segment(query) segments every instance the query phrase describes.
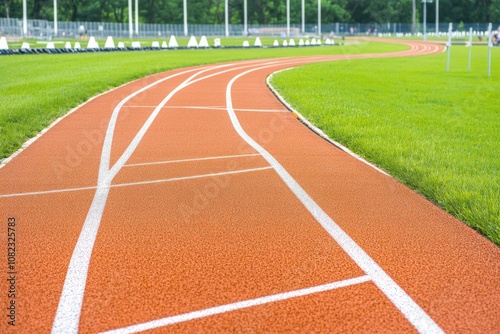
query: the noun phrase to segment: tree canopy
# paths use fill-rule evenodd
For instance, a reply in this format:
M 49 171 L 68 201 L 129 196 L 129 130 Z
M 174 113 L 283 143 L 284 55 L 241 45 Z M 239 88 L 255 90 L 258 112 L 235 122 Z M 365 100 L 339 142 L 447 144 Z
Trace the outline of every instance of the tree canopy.
M 348 23 L 352 22 L 361 23 L 411 23 L 412 17 L 412 0 L 321 0 L 322 23 Z M 128 22 L 128 0 L 58 0 L 58 20 L 65 21 Z M 500 22 L 500 0 L 440 0 L 440 22 Z M 183 0 L 139 0 L 139 19 L 141 23 L 181 24 L 183 20 Z M 286 0 L 248 0 L 248 24 L 281 24 L 286 23 Z M 187 0 L 188 6 L 188 24 L 224 24 L 224 0 Z M 29 19 L 53 20 L 53 0 L 27 0 Z M 0 0 L 0 17 L 22 18 L 22 0 Z M 244 0 L 229 0 L 230 24 L 243 24 L 243 6 Z M 305 0 L 306 23 L 315 23 L 317 19 L 317 1 Z M 291 23 L 301 23 L 301 0 L 290 0 Z M 428 4 L 428 18 L 429 22 L 435 19 L 434 4 Z M 421 16 L 422 6 L 421 0 L 417 0 L 417 17 Z

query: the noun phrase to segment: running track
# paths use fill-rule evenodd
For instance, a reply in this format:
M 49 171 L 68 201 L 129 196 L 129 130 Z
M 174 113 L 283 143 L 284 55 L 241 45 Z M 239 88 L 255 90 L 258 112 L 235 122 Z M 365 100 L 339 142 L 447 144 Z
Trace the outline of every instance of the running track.
M 500 249 L 395 180 L 323 140 L 297 121 L 265 86 L 266 76 L 278 70 L 312 62 L 379 56 L 413 56 L 440 52 L 443 47 L 411 41 L 409 51 L 393 54 L 292 58 L 249 61 L 188 68 L 150 76 L 100 95 L 75 110 L 0 169 L 0 188 L 2 254 L 7 254 L 7 218 L 16 217 L 16 330 L 23 333 L 131 333 L 146 330 L 153 332 L 414 332 L 491 333 L 500 331 Z M 2 315 L 0 333 L 13 328 L 7 325 L 7 259 L 2 260 Z

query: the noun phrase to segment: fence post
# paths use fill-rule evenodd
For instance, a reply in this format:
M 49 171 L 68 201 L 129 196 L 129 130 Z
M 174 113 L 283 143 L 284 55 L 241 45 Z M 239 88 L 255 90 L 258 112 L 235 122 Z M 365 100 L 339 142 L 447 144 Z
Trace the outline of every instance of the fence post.
M 449 23 L 448 36 L 448 38 L 447 49 L 448 47 L 446 71 L 449 72 L 450 61 L 451 49 L 452 44 L 451 42 L 452 30 L 453 24 L 451 23 Z
M 492 23 L 489 23 L 488 30 L 488 77 L 492 76 L 491 75 L 491 50 L 493 45 L 492 42 Z
M 286 33 L 287 37 L 290 37 L 290 0 L 287 0 L 286 3 L 286 11 L 287 27 L 287 31 Z
M 135 33 L 138 38 L 139 35 L 139 9 L 138 0 L 135 0 Z
M 225 36 L 228 37 L 229 37 L 229 17 L 228 10 L 229 12 L 228 5 L 228 0 L 225 0 Z
M 472 48 L 472 35 L 473 31 L 472 27 L 470 27 L 469 32 L 469 48 L 468 65 L 468 72 L 472 71 L 471 70 L 471 66 Z
M 58 19 L 57 4 L 57 0 L 54 0 L 54 35 L 57 36 L 58 34 Z
M 132 38 L 133 36 L 133 29 L 132 12 L 132 0 L 128 0 L 128 12 L 129 30 L 129 38 Z
M 26 0 L 23 0 L 23 38 L 27 38 L 28 30 L 27 24 L 28 26 L 27 19 L 27 7 Z
M 184 32 L 184 36 L 188 36 L 188 30 L 187 9 L 187 0 L 183 0 L 183 14 Z

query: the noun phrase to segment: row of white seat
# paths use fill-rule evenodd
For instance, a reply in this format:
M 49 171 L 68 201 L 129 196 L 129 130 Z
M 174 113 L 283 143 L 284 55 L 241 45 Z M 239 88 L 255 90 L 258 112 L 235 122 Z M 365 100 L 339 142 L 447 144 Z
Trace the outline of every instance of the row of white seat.
M 274 40 L 273 46 L 294 46 L 321 45 L 322 43 L 321 39 L 312 38 L 311 40 L 301 38 L 297 44 L 292 37 L 290 40 L 284 39 L 281 43 L 277 40 Z M 206 36 L 202 36 L 198 42 L 195 36 L 191 36 L 186 46 L 188 48 L 206 48 L 211 47 Z M 178 48 L 180 47 L 175 36 L 172 35 L 168 43 L 164 40 L 161 44 L 157 41 L 153 41 L 150 47 L 155 48 Z M 111 36 L 108 36 L 104 45 L 104 49 L 126 49 L 124 42 L 119 42 L 116 44 Z M 87 43 L 86 49 L 100 49 L 101 47 L 94 37 L 91 37 Z M 65 42 L 64 49 L 82 49 L 82 44 L 78 41 L 72 45 L 71 42 Z M 9 46 L 5 37 L 0 37 L 0 50 L 9 50 Z M 140 49 L 143 47 L 140 41 L 133 41 L 130 47 L 133 49 Z M 46 43 L 45 49 L 56 49 L 56 42 L 50 41 Z M 262 47 L 263 45 L 259 37 L 256 37 L 253 43 L 253 47 Z M 221 38 L 214 38 L 212 47 L 221 47 Z M 23 42 L 20 49 L 28 50 L 32 48 L 28 42 Z M 334 40 L 326 39 L 324 43 L 328 45 L 334 44 Z M 242 46 L 247 47 L 251 46 L 249 41 L 245 40 Z

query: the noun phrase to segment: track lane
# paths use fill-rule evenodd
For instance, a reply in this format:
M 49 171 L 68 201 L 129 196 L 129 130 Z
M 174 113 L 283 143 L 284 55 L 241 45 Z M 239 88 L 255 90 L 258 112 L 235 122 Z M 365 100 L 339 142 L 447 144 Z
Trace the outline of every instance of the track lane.
M 227 248 L 230 244 L 238 245 L 241 241 L 240 233 L 245 233 L 246 238 L 259 231 L 252 232 L 248 230 L 249 226 L 238 226 L 246 219 L 250 219 L 255 229 L 257 224 L 264 224 L 269 227 L 266 229 L 261 228 L 259 233 L 251 240 L 269 240 L 269 237 L 259 234 L 268 229 L 273 230 L 272 222 L 285 221 L 289 221 L 290 218 L 281 215 L 274 217 L 269 215 L 265 217 L 265 221 L 261 221 L 264 217 L 257 219 L 252 217 L 256 214 L 261 217 L 261 212 L 266 211 L 266 208 L 272 207 L 272 203 L 277 201 L 274 197 L 276 193 L 268 194 L 264 196 L 265 191 L 270 184 L 274 184 L 276 188 L 280 188 L 280 184 L 279 179 L 275 178 L 272 174 L 265 173 L 272 178 L 258 182 L 263 184 L 262 190 L 254 192 L 258 195 L 259 199 L 255 198 L 250 203 L 242 202 L 238 198 L 238 194 L 244 193 L 246 189 L 256 188 L 257 184 L 252 184 L 244 183 L 242 179 L 232 180 L 222 180 L 222 182 L 229 182 L 231 186 L 227 188 L 223 187 L 220 191 L 231 191 L 232 196 L 228 197 L 220 195 L 213 199 L 209 205 L 197 207 L 194 202 L 197 198 L 197 189 L 204 190 L 207 185 L 211 185 L 204 182 L 197 186 L 193 186 L 185 190 L 168 191 L 160 192 L 155 190 L 155 194 L 162 193 L 168 194 L 175 193 L 175 201 L 171 205 L 177 205 L 177 211 L 174 207 L 166 211 L 171 213 L 164 224 L 168 226 L 177 221 L 186 222 L 190 224 L 185 227 L 182 223 L 174 234 L 182 233 L 187 235 L 180 240 L 180 244 L 176 243 L 174 249 L 182 249 L 182 245 L 194 244 L 195 248 L 188 253 L 200 254 L 196 257 L 203 256 L 202 254 L 211 254 L 209 258 L 216 257 L 211 260 L 206 258 L 203 260 L 209 263 L 213 263 L 212 267 L 222 270 L 219 264 L 220 260 L 220 256 L 231 259 L 235 254 L 256 252 L 255 250 L 246 250 L 248 243 L 244 243 L 246 247 L 236 252 L 219 251 L 207 250 L 203 247 L 221 247 L 218 245 L 210 245 L 214 242 L 209 242 L 213 237 L 210 233 L 199 241 L 193 242 L 193 232 L 185 229 L 198 220 L 208 216 L 210 221 L 217 222 L 228 235 L 224 239 Z M 200 150 L 200 145 L 195 146 L 185 145 L 185 140 L 192 137 L 195 132 L 198 140 L 208 142 L 210 147 L 215 147 L 219 152 L 221 148 L 237 150 L 248 150 L 243 143 L 238 137 L 229 135 L 232 133 L 231 126 L 224 111 L 208 112 L 202 110 L 188 111 L 189 117 L 194 116 L 192 119 L 188 118 L 186 123 L 181 115 L 186 114 L 186 110 L 178 110 L 172 109 L 169 113 L 161 114 L 158 119 L 144 139 L 144 141 L 138 148 L 137 155 L 142 156 L 146 155 L 150 156 L 152 151 L 160 155 L 164 154 L 160 148 L 166 146 L 174 140 L 184 144 L 180 147 L 192 148 L 194 150 Z M 199 274 L 190 278 L 188 282 L 182 283 L 187 287 L 184 289 L 176 289 L 172 292 L 162 290 L 164 279 L 158 277 L 152 281 L 157 283 L 152 283 L 155 287 L 158 283 L 159 286 L 150 290 L 157 296 L 157 303 L 163 301 L 168 303 L 172 300 L 176 300 L 182 305 L 180 301 L 186 298 L 192 302 L 186 303 L 191 309 L 195 304 L 198 295 L 201 303 L 201 308 L 216 305 L 224 300 L 222 293 L 205 295 L 195 286 L 200 285 L 204 287 L 203 291 L 232 291 L 228 297 L 230 302 L 238 301 L 242 292 L 242 283 L 247 285 L 252 282 L 261 282 L 266 279 L 269 280 L 273 275 L 269 274 L 269 269 L 278 267 L 275 256 L 266 259 L 259 255 L 264 249 L 258 249 L 256 255 L 248 256 L 246 261 L 238 257 L 231 261 L 226 260 L 222 263 L 241 263 L 238 267 L 250 261 L 249 266 L 255 267 L 254 258 L 263 258 L 258 262 L 263 264 L 259 274 L 263 277 L 251 279 L 252 276 L 245 267 L 242 268 L 243 272 L 236 272 L 227 278 L 231 280 L 226 284 L 224 279 L 212 279 L 205 283 L 207 275 L 209 277 L 217 275 L 204 266 L 195 272 Z M 251 297 L 258 297 L 272 293 L 274 290 L 273 284 L 269 284 L 271 285 L 263 290 L 257 286 L 250 289 Z M 163 131 L 164 124 L 183 124 L 182 131 L 167 131 L 160 137 L 157 132 Z M 207 95 L 203 100 L 205 104 L 219 105 L 224 103 L 224 95 L 220 96 L 214 95 L 210 100 Z M 299 253 L 293 252 L 287 256 L 288 260 L 284 261 L 285 269 L 287 264 L 299 261 L 297 265 L 301 264 L 299 260 L 305 257 Z M 197 267 L 196 261 L 190 260 L 188 269 L 180 263 L 172 266 L 167 266 L 169 269 L 173 267 L 191 271 Z M 124 310 L 121 305 L 121 299 L 117 300 L 118 305 L 113 304 L 111 308 L 120 314 L 126 314 L 128 310 Z M 127 283 L 132 286 L 138 286 L 143 282 L 138 275 L 132 275 L 133 279 Z M 192 86 L 192 91 L 186 91 L 186 96 L 191 96 L 196 95 L 200 88 Z M 286 234 L 282 237 L 286 240 L 291 238 L 290 242 L 297 244 L 297 239 L 293 235 L 287 236 Z M 173 279 L 177 276 L 182 277 L 183 271 L 176 275 L 170 270 L 167 276 Z M 164 221 L 159 217 L 155 217 L 155 211 L 152 214 L 154 218 L 150 217 L 145 221 Z M 160 312 L 164 312 L 165 307 L 156 306 L 152 308 Z M 175 293 L 169 298 L 160 298 L 164 293 Z M 149 320 L 152 315 L 149 313 L 144 314 L 145 320 Z M 219 145 L 213 146 L 214 138 L 220 141 Z M 135 208 L 132 212 L 124 215 L 134 217 Z M 112 218 L 109 222 L 119 222 L 121 219 Z M 150 150 L 154 140 L 156 143 L 156 149 Z M 290 287 L 290 289 L 295 289 L 303 287 L 295 285 Z M 192 206 L 187 213 L 183 208 L 188 206 Z M 273 254 L 277 253 L 272 249 L 266 253 Z M 307 245 L 293 247 L 299 250 Z M 321 229 L 317 229 L 315 234 L 322 233 Z M 289 198 L 284 194 L 278 197 L 282 199 L 284 197 Z M 187 291 L 192 291 L 196 294 L 192 296 Z M 138 282 L 134 284 L 134 278 L 139 278 Z M 325 278 L 319 283 L 329 282 Z M 176 256 L 162 256 L 169 259 Z M 152 207 L 159 207 L 162 206 L 158 203 Z M 263 246 L 264 248 L 267 242 L 260 242 Z M 155 161 L 162 158 L 149 158 Z M 199 120 L 203 118 L 204 122 L 195 122 Z M 283 279 L 278 274 L 279 282 Z M 231 208 L 229 218 L 227 211 Z M 241 164 L 241 160 L 233 163 Z M 201 250 L 195 252 L 196 248 L 201 248 Z M 242 227 L 245 232 L 239 232 Z M 101 230 L 101 235 L 103 235 L 105 230 Z M 188 215 L 195 211 L 193 216 Z M 237 199 L 235 203 L 231 198 Z M 99 270 L 99 272 L 107 272 L 104 270 Z M 293 196 L 289 201 L 294 201 Z M 310 247 L 315 247 L 315 242 Z M 217 124 L 218 128 L 212 128 Z M 151 195 L 146 198 L 152 199 Z M 109 245 L 109 242 L 102 242 Z M 95 304 L 92 309 L 95 311 Z M 123 203 L 121 199 L 118 203 Z M 220 253 L 218 257 L 214 255 Z M 243 279 L 243 277 L 248 277 L 248 279 Z M 135 316 L 139 316 L 136 311 Z M 231 73 L 229 77 L 234 76 Z M 203 84 L 200 89 L 203 90 Z M 179 225 L 178 222 L 173 225 Z M 131 267 L 137 267 L 132 264 Z M 192 288 L 188 287 L 194 284 Z M 150 233 L 154 235 L 158 233 Z M 88 289 L 92 289 L 89 285 Z M 150 137 L 151 142 L 148 141 Z
M 334 219 L 379 263 L 422 305 L 428 305 L 429 312 L 448 331 L 476 332 L 479 327 L 494 332 L 499 323 L 489 310 L 498 308 L 498 302 L 490 297 L 488 291 L 498 291 L 499 253 L 496 247 L 463 224 L 389 177 L 385 177 L 369 166 L 360 167 L 356 159 L 345 159 L 346 154 L 333 148 L 330 144 L 307 135 L 308 130 L 295 123 L 290 116 L 287 126 L 269 136 L 264 136 L 261 130 L 276 119 L 269 115 L 246 115 L 239 112 L 238 116 L 249 134 L 269 150 Z M 464 298 L 471 291 L 475 291 L 460 308 L 464 313 L 432 313 L 437 309 L 452 309 L 451 300 Z M 252 103 L 244 97 L 245 86 L 244 82 L 237 90 L 241 95 L 236 97 L 244 107 L 252 108 Z M 249 82 L 260 82 L 264 88 L 263 80 L 270 73 L 250 74 Z M 475 277 L 479 272 L 483 272 L 483 282 L 478 285 L 476 279 L 464 279 L 464 277 Z M 484 318 L 478 319 L 478 304 L 482 313 L 489 314 L 489 321 L 483 322 Z M 315 147 L 314 153 L 309 149 Z
M 329 268 L 328 263 L 336 263 L 334 259 L 343 252 L 329 239 L 328 236 L 309 218 L 297 222 L 290 218 L 290 213 L 292 217 L 304 217 L 303 209 L 299 209 L 300 204 L 294 206 L 296 213 L 289 208 L 294 199 L 284 200 L 291 195 L 270 171 L 258 171 L 257 174 L 242 174 L 229 179 L 235 182 L 230 182 L 230 186 L 223 188 L 218 195 L 205 207 L 202 204 L 194 215 L 190 216 L 188 221 L 194 218 L 201 219 L 202 222 L 210 223 L 202 230 L 206 231 L 206 235 L 194 238 L 204 246 L 199 249 L 194 248 L 195 243 L 190 239 L 198 233 L 192 230 L 183 231 L 186 228 L 186 212 L 179 211 L 179 203 L 190 203 L 191 207 L 194 207 L 195 194 L 192 189 L 205 189 L 207 183 L 199 180 L 177 182 L 166 186 L 163 184 L 140 186 L 141 192 L 132 187 L 123 189 L 113 188 L 110 190 L 111 196 L 105 210 L 106 217 L 99 232 L 95 251 L 90 268 L 91 271 L 86 289 L 80 332 L 94 332 L 148 321 L 164 317 L 168 313 L 174 315 L 223 304 L 224 298 L 220 299 L 215 292 L 224 287 L 234 292 L 228 294 L 227 302 L 236 302 L 246 298 L 240 291 L 247 291 L 250 298 L 258 298 L 264 295 L 272 295 L 273 292 L 258 284 L 245 290 L 238 279 L 253 274 L 242 269 L 240 276 L 229 277 L 229 280 L 226 282 L 210 278 L 209 282 L 205 282 L 207 275 L 203 275 L 203 270 L 199 271 L 196 270 L 200 264 L 196 264 L 190 269 L 181 263 L 167 265 L 166 268 L 156 269 L 155 264 L 161 263 L 167 258 L 159 255 L 166 251 L 162 247 L 162 240 L 170 240 L 171 235 L 165 234 L 164 228 L 177 231 L 172 235 L 176 236 L 176 243 L 170 245 L 171 259 L 178 259 L 186 255 L 182 255 L 185 252 L 186 246 L 191 245 L 191 251 L 198 250 L 199 258 L 213 258 L 207 262 L 214 264 L 215 267 L 221 270 L 217 271 L 213 269 L 208 277 L 217 277 L 227 269 L 219 263 L 252 263 L 256 259 L 252 252 L 255 252 L 255 246 L 246 242 L 238 246 L 238 242 L 242 243 L 242 233 L 246 236 L 251 232 L 252 240 L 264 239 L 258 245 L 262 246 L 261 253 L 269 249 L 267 264 L 262 266 L 261 278 L 257 277 L 250 281 L 257 283 L 268 278 L 277 276 L 268 270 L 284 266 L 270 255 L 274 253 L 282 254 L 281 259 L 290 258 L 283 262 L 286 264 L 293 264 L 293 261 L 299 261 L 290 268 L 302 268 L 304 263 L 309 263 L 303 273 L 297 273 L 292 269 L 293 275 L 285 275 L 287 279 L 281 278 L 274 285 L 282 288 L 275 292 L 284 292 L 314 286 L 318 284 L 325 284 L 336 280 L 332 278 L 342 272 L 346 280 L 359 271 L 348 258 L 341 262 L 348 266 L 341 270 L 337 267 Z M 254 154 L 255 152 L 236 137 L 234 132 L 228 131 L 229 124 L 227 118 L 224 120 L 224 112 L 217 109 L 224 105 L 224 99 L 209 96 L 214 94 L 199 95 L 209 88 L 215 92 L 221 92 L 215 88 L 216 81 L 211 86 L 208 80 L 198 82 L 190 88 L 201 85 L 189 94 L 187 89 L 185 94 L 175 95 L 170 102 L 177 105 L 165 106 L 130 158 L 130 163 L 158 162 L 175 159 L 195 159 L 207 156 L 236 155 L 236 154 Z M 254 138 L 271 150 L 279 142 L 283 143 L 282 137 L 291 134 L 287 131 L 291 125 L 298 125 L 292 117 L 290 123 L 283 126 L 283 120 L 292 115 L 279 113 L 237 111 L 247 131 L 255 131 Z M 152 109 L 133 108 L 145 114 L 132 122 L 129 117 L 130 129 L 126 129 L 127 120 L 117 124 L 118 131 L 122 131 L 122 133 L 117 132 L 113 142 L 111 164 L 114 164 L 137 130 L 137 123 L 141 123 Z M 142 296 L 136 294 L 152 283 L 140 279 L 143 274 L 157 271 L 153 277 L 157 277 L 159 282 L 165 279 L 164 275 L 172 274 L 172 268 L 179 268 L 177 277 L 185 277 L 184 284 L 174 285 L 174 291 L 163 291 L 161 284 L 152 284 L 158 287 L 149 292 L 151 295 Z M 183 325 L 174 325 L 183 327 L 172 327 L 173 331 L 175 328 L 200 328 L 199 324 L 204 324 L 205 328 L 241 328 L 245 321 L 234 315 L 215 316 L 213 319 L 198 320 Z M 259 95 L 260 105 L 247 105 L 247 102 L 255 99 L 248 99 L 248 96 L 236 97 L 235 101 L 242 101 L 240 106 L 237 102 L 236 109 L 264 109 L 278 110 L 283 107 L 275 99 L 268 99 L 266 91 Z M 302 166 L 298 159 L 305 152 L 296 151 L 299 154 L 294 156 L 293 150 L 292 153 L 281 153 L 280 161 L 285 161 L 290 167 L 286 167 L 297 179 L 306 174 L 299 171 L 310 164 Z M 385 328 L 408 328 L 407 322 L 403 327 L 398 327 L 402 322 L 401 316 L 380 295 L 374 299 L 368 298 L 367 302 L 375 300 L 382 305 L 385 313 L 395 315 L 388 318 L 393 319 L 385 324 L 392 323 L 393 325 Z M 269 211 L 269 208 L 279 211 L 273 215 L 278 215 L 269 222 L 287 221 L 291 226 L 297 226 L 291 230 L 296 232 L 291 234 L 282 228 L 276 230 L 274 224 L 269 224 L 268 217 L 260 217 L 257 213 Z M 234 241 L 228 243 L 242 252 L 247 252 L 247 258 L 233 258 L 239 252 L 230 251 L 226 247 L 220 248 L 222 245 L 213 245 L 213 240 L 221 240 L 221 237 L 227 237 L 226 235 L 229 232 L 230 241 L 232 237 Z M 143 169 L 139 167 L 126 167 L 118 173 L 115 181 L 126 182 L 129 174 L 139 180 Z M 159 241 L 149 250 L 156 250 L 160 254 L 152 255 L 146 250 L 138 249 L 139 246 L 134 246 L 134 240 L 151 240 L 151 234 Z M 138 260 L 136 266 L 120 259 L 133 259 L 136 254 L 143 254 L 142 259 L 151 259 L 150 271 L 140 269 L 143 262 Z M 284 244 L 289 246 L 284 248 L 267 248 L 278 234 L 280 238 L 284 235 L 290 240 Z M 307 252 L 299 253 L 306 249 L 317 250 L 317 240 L 324 240 L 325 243 L 322 256 L 313 255 Z M 145 174 L 144 179 L 161 177 L 165 171 L 157 167 L 151 168 L 150 172 Z M 248 231 L 248 227 L 243 228 L 235 223 L 248 220 L 260 227 L 258 231 Z M 400 271 L 406 272 L 411 271 L 411 264 L 402 270 L 398 270 L 399 263 L 386 260 L 388 269 L 396 264 L 395 268 L 390 269 L 397 275 Z M 170 165 L 166 173 L 175 173 L 171 168 L 177 168 L 179 172 L 198 171 L 196 164 L 191 165 L 185 170 L 179 166 Z M 203 101 L 197 105 L 207 109 L 175 108 L 176 106 L 191 106 L 196 105 L 190 97 L 196 96 Z M 279 315 L 281 309 L 279 305 L 294 305 L 294 302 L 290 301 L 277 303 L 264 308 L 276 309 Z M 248 166 L 240 160 L 237 162 L 242 168 L 256 167 L 255 163 L 261 163 L 263 160 L 251 159 Z M 264 196 L 248 196 L 249 189 L 261 189 L 254 194 L 268 193 L 265 189 L 273 189 L 275 191 Z M 137 310 L 128 306 L 144 301 L 154 304 L 144 306 L 145 310 Z M 290 245 L 301 245 L 298 252 L 284 255 L 283 253 Z M 307 190 L 317 198 L 328 197 L 323 191 L 315 192 L 313 185 Z M 147 94 L 141 100 L 138 95 L 135 102 L 130 104 L 140 107 L 148 102 Z M 200 287 L 204 287 L 205 294 L 201 301 L 196 301 L 196 293 Z M 107 295 L 102 285 L 103 273 L 109 273 L 103 276 L 109 278 Z M 139 226 L 133 223 L 146 221 L 142 234 L 134 232 Z M 201 169 L 214 167 L 214 171 L 225 165 L 219 163 L 204 165 Z M 50 313 L 46 320 L 38 321 L 39 329 L 50 324 Z M 114 264 L 122 266 L 123 277 L 118 279 Z M 165 312 L 178 303 L 186 309 L 177 309 L 176 312 Z M 294 322 L 300 328 L 312 323 L 300 320 Z M 196 279 L 185 276 L 185 272 L 196 272 L 199 277 Z M 235 311 L 235 314 L 254 314 L 255 310 Z M 132 282 L 126 278 L 130 278 L 130 269 L 135 268 L 136 274 Z M 240 203 L 238 194 L 246 194 L 245 203 Z M 191 297 L 183 295 L 186 293 L 186 285 L 191 287 L 187 291 L 194 291 Z M 125 291 L 116 291 L 117 283 L 123 281 L 118 287 L 125 287 Z M 403 274 L 397 281 L 406 282 L 407 274 Z M 161 89 L 158 89 L 156 99 L 162 101 Z M 186 199 L 172 204 L 172 194 L 175 194 L 175 199 Z M 261 185 L 255 185 L 256 175 L 263 179 L 259 182 Z M 92 177 L 81 178 L 80 181 L 88 179 L 88 184 L 92 184 Z M 270 141 L 269 131 L 266 133 L 263 129 L 271 129 L 273 135 Z M 131 168 L 142 170 L 137 173 L 126 171 Z M 327 156 L 336 150 L 331 148 L 325 151 Z M 423 50 L 425 48 L 415 47 L 414 51 L 431 52 Z M 96 317 L 101 318 L 100 315 L 108 314 L 105 318 L 96 322 Z M 312 179 L 305 177 L 304 181 L 300 180 L 301 185 L 308 184 L 307 179 Z M 300 61 L 319 61 L 320 58 L 306 59 Z M 422 301 L 425 305 L 430 305 L 426 296 Z M 119 235 L 123 236 L 123 242 L 116 242 Z M 322 147 L 312 139 L 313 147 Z M 475 301 L 485 305 L 485 298 Z M 136 303 L 126 302 L 124 305 L 123 300 L 136 300 Z M 359 168 L 356 162 L 351 162 L 353 168 Z M 317 296 L 322 302 L 328 303 L 322 296 Z M 413 294 L 418 296 L 421 291 L 418 288 Z M 195 134 L 204 140 L 192 139 Z M 125 229 L 120 222 L 129 222 Z M 217 253 L 217 248 L 223 251 L 217 256 L 212 255 Z M 227 73 L 227 78 L 233 77 L 235 73 Z M 325 206 L 321 204 L 322 208 L 329 208 L 328 199 Z M 16 208 L 22 205 L 18 202 L 11 207 Z M 230 318 L 229 322 L 220 320 L 221 318 Z M 10 202 L 12 199 L 0 198 L 1 200 Z M 303 232 L 311 237 L 304 239 Z M 314 276 L 322 282 L 311 280 Z M 206 265 L 203 267 L 210 272 L 210 267 Z M 270 116 L 279 116 L 280 118 L 265 118 Z M 42 189 L 42 183 L 34 189 Z M 146 219 L 138 213 L 146 213 Z M 247 87 L 242 90 L 247 92 L 251 91 Z M 177 128 L 172 123 L 179 121 Z M 292 137 L 297 137 L 297 132 L 293 132 Z M 285 272 L 290 270 L 285 267 L 281 270 Z M 254 209 L 246 208 L 258 204 Z M 180 254 L 174 250 L 185 250 Z M 219 262 L 222 256 L 226 262 Z M 164 295 L 171 298 L 157 298 Z M 300 297 L 307 303 L 308 298 Z M 311 152 L 306 152 L 309 160 Z M 318 154 L 318 159 L 326 156 Z M 310 172 L 315 168 L 304 169 Z M 249 216 L 249 212 L 254 212 L 255 215 Z M 325 183 L 317 184 L 316 187 L 324 185 Z M 165 197 L 159 194 L 167 194 L 170 196 Z M 128 203 L 126 207 L 119 203 Z M 270 240 L 267 232 L 273 236 Z M 207 249 L 207 252 L 200 251 L 200 249 Z M 184 237 L 178 238 L 180 232 Z M 193 127 L 193 124 L 203 123 Z M 341 154 L 339 158 L 346 159 Z M 217 283 L 223 283 L 217 288 Z M 412 289 L 412 284 L 406 284 Z M 220 290 L 222 297 L 224 289 Z M 363 310 L 363 305 L 357 310 Z M 351 328 L 356 328 L 355 322 Z M 24 189 L 29 190 L 28 184 Z M 377 318 L 368 316 L 367 319 Z M 281 156 L 288 159 L 281 160 Z M 119 246 L 119 250 L 112 246 Z M 111 257 L 115 262 L 108 260 Z M 486 305 L 495 305 L 487 302 Z M 144 202 L 149 199 L 151 203 Z M 210 100 L 212 103 L 204 103 Z M 128 212 L 134 213 L 128 216 Z M 311 226 L 315 226 L 311 232 Z M 380 240 L 384 240 L 383 234 Z M 279 200 L 275 199 L 278 194 Z M 215 132 L 217 136 L 210 133 Z M 197 149 L 199 145 L 202 149 Z M 223 226 L 219 226 L 221 221 Z M 302 246 L 302 242 L 307 242 Z M 199 303 L 199 308 L 195 307 Z M 339 323 L 338 319 L 334 323 Z M 115 304 L 109 302 L 112 300 Z M 22 154 L 15 161 L 24 154 Z
M 442 333 L 441 328 L 433 320 L 374 260 L 337 224 L 330 217 L 271 154 L 261 146 L 244 131 L 237 117 L 233 108 L 232 86 L 236 80 L 243 76 L 268 67 L 263 66 L 258 68 L 246 71 L 236 76 L 228 83 L 226 93 L 226 99 L 229 116 L 233 126 L 240 136 L 266 159 L 283 181 L 315 219 L 356 263 L 405 317 L 419 332 L 432 333 Z
M 195 93 L 192 94 L 195 95 L 196 95 L 196 91 Z M 189 96 L 188 93 L 187 95 Z M 163 122 L 158 122 L 161 123 Z

